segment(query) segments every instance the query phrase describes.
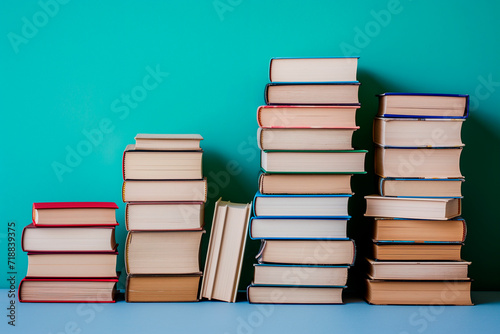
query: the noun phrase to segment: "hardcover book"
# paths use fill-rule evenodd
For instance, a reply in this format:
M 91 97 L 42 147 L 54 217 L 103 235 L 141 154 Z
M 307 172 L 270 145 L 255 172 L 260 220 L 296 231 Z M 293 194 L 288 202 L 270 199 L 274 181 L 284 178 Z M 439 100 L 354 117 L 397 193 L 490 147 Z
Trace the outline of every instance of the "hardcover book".
M 33 203 L 32 217 L 34 226 L 114 226 L 118 225 L 115 215 L 115 212 L 118 207 L 115 203 L 111 202 L 50 202 L 48 203 Z
M 359 128 L 314 129 L 273 129 L 259 128 L 257 134 L 259 149 L 264 150 L 352 150 L 352 138 L 354 131 Z
M 128 302 L 193 302 L 198 301 L 198 289 L 201 277 L 201 272 L 197 273 L 185 275 L 180 274 L 176 275 L 130 275 L 127 277 L 125 299 Z
M 200 180 L 179 180 L 157 181 L 148 180 L 146 181 L 124 181 L 122 189 L 122 198 L 124 202 L 157 202 L 161 201 L 182 202 L 206 202 L 207 197 L 207 180 L 205 178 Z
M 451 261 L 461 261 L 461 253 L 462 243 L 436 243 L 396 242 L 375 242 L 373 245 L 373 259 L 380 261 Z
M 138 150 L 155 150 L 178 151 L 200 151 L 200 142 L 204 138 L 198 134 L 137 134 L 135 138 L 136 142 L 135 147 Z
M 342 304 L 342 292 L 345 287 L 324 287 L 292 286 L 277 286 L 255 285 L 250 285 L 247 290 L 247 296 L 249 303 L 285 304 Z
M 263 194 L 352 194 L 351 183 L 352 174 L 297 174 L 261 173 L 259 177 L 259 191 Z
M 358 92 L 360 83 L 357 81 L 349 81 L 349 82 L 293 83 L 271 83 L 266 85 L 265 92 L 265 103 L 271 105 L 288 105 L 292 104 L 301 105 L 359 105 Z
M 469 110 L 469 96 L 460 94 L 432 94 L 410 93 L 384 93 L 379 96 L 379 116 L 389 117 L 434 118 L 467 118 Z
M 126 229 L 130 231 L 151 231 L 155 230 L 159 231 L 176 230 L 200 230 L 204 225 L 204 202 L 131 202 L 126 205 L 125 215 Z
M 271 82 L 321 82 L 344 81 L 356 81 L 358 57 L 328 57 L 326 58 L 272 58 L 269 67 L 269 78 Z
M 296 218 L 284 218 L 280 217 L 272 218 L 265 218 L 253 217 L 250 222 L 249 233 L 251 239 L 321 239 L 326 238 L 347 239 L 347 219 L 336 219 Z
M 253 284 L 259 285 L 298 286 L 345 286 L 347 282 L 348 272 L 348 266 L 305 265 L 268 264 L 254 264 L 254 275 Z
M 453 179 L 436 179 L 398 178 L 379 178 L 379 191 L 381 196 L 394 197 L 430 197 L 461 198 L 462 196 L 461 187 L 464 180 L 463 178 Z

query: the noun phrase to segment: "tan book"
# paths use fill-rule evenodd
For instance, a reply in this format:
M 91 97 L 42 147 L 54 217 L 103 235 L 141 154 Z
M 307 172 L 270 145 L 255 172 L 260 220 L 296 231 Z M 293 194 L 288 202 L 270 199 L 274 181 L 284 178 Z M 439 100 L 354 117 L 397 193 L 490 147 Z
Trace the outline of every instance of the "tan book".
M 264 105 L 257 108 L 257 117 L 258 125 L 263 128 L 352 128 L 356 127 L 356 112 L 359 107 L 355 105 L 351 106 L 319 105 L 286 105 L 280 106 Z
M 442 220 L 447 220 L 461 215 L 461 199 L 457 198 L 413 198 L 391 197 L 384 197 L 377 195 L 370 196 L 365 196 L 366 202 L 366 211 L 365 216 L 376 217 L 419 219 Z
M 117 252 L 113 253 L 28 253 L 28 264 L 27 277 L 72 277 L 76 278 L 81 277 L 116 277 Z
M 337 105 L 358 105 L 359 101 L 358 96 L 359 82 L 338 82 L 334 83 L 314 84 L 316 83 L 299 84 L 292 83 L 282 84 L 276 84 L 272 83 L 266 85 L 265 94 L 265 100 L 266 104 L 287 105 L 291 104 L 306 105 L 326 105 L 330 104 Z
M 135 138 L 136 142 L 135 147 L 138 150 L 158 150 L 181 151 L 195 151 L 200 150 L 200 142 L 204 138 L 198 134 L 138 134 Z
M 463 219 L 449 220 L 416 220 L 394 219 L 379 219 L 375 218 L 373 225 L 373 233 L 372 238 L 376 241 L 407 241 L 424 242 L 428 241 L 435 242 L 464 242 L 467 233 L 465 221 Z
M 200 272 L 199 258 L 199 254 L 201 238 L 205 231 L 201 230 L 197 231 L 157 231 L 153 232 L 139 231 L 128 232 L 125 248 L 125 265 L 128 274 L 191 274 Z
M 204 226 L 204 202 L 133 202 L 126 205 L 125 215 L 126 229 L 130 231 L 149 230 L 165 231 L 166 230 L 182 230 L 199 229 Z
M 127 278 L 125 296 L 126 302 L 193 302 L 198 301 L 198 291 L 201 273 L 186 275 L 129 275 Z
M 273 58 L 270 63 L 269 70 L 269 77 L 271 82 L 321 82 L 344 81 L 356 81 L 357 65 L 358 61 L 358 57 L 340 57 L 336 58 Z
M 385 148 L 377 146 L 375 150 L 375 173 L 382 177 L 405 178 L 463 178 L 460 169 L 460 156 L 462 152 L 462 148 L 407 148 L 403 149 L 399 148 Z
M 416 119 L 412 118 L 384 118 L 376 117 L 373 126 L 373 139 L 375 143 L 382 146 L 405 147 L 451 147 L 464 146 L 461 139 L 461 130 L 464 119 L 438 119 L 420 118 Z
M 275 129 L 259 128 L 257 133 L 258 145 L 261 150 L 352 150 L 352 137 L 354 132 L 358 128 L 340 129 Z
M 468 112 L 468 96 L 455 94 L 418 94 L 412 93 L 408 94 L 402 93 L 386 93 L 379 95 L 379 116 L 414 116 L 419 118 L 432 117 L 443 117 L 448 118 L 453 117 L 457 118 L 466 116 Z
M 202 179 L 202 159 L 203 151 L 143 151 L 135 149 L 133 145 L 128 145 L 123 155 L 123 176 L 124 180 L 175 180 Z
M 366 281 L 367 287 L 365 297 L 369 304 L 382 305 L 473 305 L 471 299 L 471 280 L 461 281 L 405 281 L 383 280 L 372 280 L 368 279 Z
M 293 286 L 289 287 L 281 286 L 264 286 L 250 285 L 247 290 L 249 303 L 282 304 L 339 304 L 343 303 L 342 296 L 343 287 L 315 287 Z
M 299 238 L 305 239 L 310 238 L 347 238 L 347 219 L 332 219 L 304 218 L 298 217 L 289 219 L 280 217 L 274 218 L 265 218 L 253 217 L 250 223 L 249 234 L 252 239 L 260 239 Z
M 419 243 L 373 243 L 373 259 L 384 261 L 387 260 L 404 261 L 460 261 L 462 244 L 455 244 L 451 243 L 447 244 L 441 244 L 427 243 L 423 244 Z
M 380 178 L 379 185 L 379 191 L 381 196 L 398 197 L 396 196 L 407 197 L 462 197 L 461 189 L 464 179 L 408 179 Z
M 235 302 L 240 278 L 247 233 L 249 219 L 251 214 L 251 204 L 242 204 L 226 202 L 219 199 L 215 206 L 211 233 L 207 253 L 205 267 L 200 296 L 203 298 L 219 300 L 229 302 Z
M 287 218 L 310 217 L 325 218 L 340 217 L 344 218 L 348 217 L 348 202 L 351 195 L 294 195 L 290 196 L 286 195 L 268 195 L 256 194 L 254 202 L 254 216 L 259 217 L 278 217 Z
M 182 180 L 154 181 L 150 180 L 146 181 L 124 181 L 122 189 L 122 198 L 124 202 L 156 202 L 161 201 L 184 202 L 190 201 L 193 202 L 206 202 L 207 190 L 207 180 L 205 178 L 201 180 Z
M 468 280 L 468 267 L 471 262 L 463 261 L 390 261 L 375 261 L 371 259 L 366 259 L 368 263 L 368 271 L 367 273 L 371 279 L 383 279 L 406 280 Z
M 348 266 L 326 266 L 304 265 L 288 265 L 280 264 L 276 265 L 268 264 L 254 264 L 254 275 L 253 284 L 261 285 L 314 286 L 345 286 L 347 282 L 348 270 Z
M 38 227 L 49 226 L 69 227 L 72 226 L 114 226 L 118 225 L 116 219 L 115 212 L 118 207 L 115 203 L 111 202 L 46 202 L 44 203 L 33 203 L 32 214 L 33 224 Z
M 352 194 L 351 183 L 352 174 L 277 174 L 261 173 L 259 177 L 259 191 L 263 194 Z

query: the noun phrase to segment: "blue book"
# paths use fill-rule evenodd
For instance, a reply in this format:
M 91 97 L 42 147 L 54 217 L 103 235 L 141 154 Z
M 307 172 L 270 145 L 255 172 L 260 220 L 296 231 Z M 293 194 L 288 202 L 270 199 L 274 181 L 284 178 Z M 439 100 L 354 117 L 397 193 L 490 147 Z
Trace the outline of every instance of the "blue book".
M 348 219 L 337 219 L 305 218 L 284 218 L 280 217 L 272 218 L 268 218 L 252 217 L 249 224 L 249 235 L 251 239 L 339 239 L 347 239 L 347 225 Z
M 380 196 L 417 198 L 421 197 L 444 198 L 462 198 L 461 187 L 464 180 L 463 178 L 455 178 L 451 179 L 445 178 L 428 179 L 408 178 L 379 178 L 379 192 Z

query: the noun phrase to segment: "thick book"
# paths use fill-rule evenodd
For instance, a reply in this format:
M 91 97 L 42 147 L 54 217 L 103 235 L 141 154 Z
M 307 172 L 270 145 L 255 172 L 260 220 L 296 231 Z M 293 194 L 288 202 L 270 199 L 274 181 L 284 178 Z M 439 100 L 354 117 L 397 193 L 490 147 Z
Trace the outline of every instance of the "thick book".
M 154 181 L 150 180 L 146 181 L 124 181 L 122 188 L 122 198 L 124 202 L 157 202 L 161 201 L 182 202 L 206 202 L 207 196 L 207 180 L 205 178 L 200 180 L 182 180 Z
M 91 277 L 95 278 L 100 277 L 116 277 L 117 252 L 111 253 L 97 253 L 28 253 L 28 264 L 27 277 L 53 277 L 78 278 Z
M 386 280 L 374 280 L 366 279 L 366 292 L 365 297 L 368 303 L 376 305 L 473 305 L 471 299 L 471 280 L 459 281 L 408 281 Z
M 263 194 L 352 194 L 351 183 L 352 174 L 295 174 L 261 173 L 259 177 L 259 191 Z
M 357 81 L 343 82 L 298 83 L 271 83 L 266 85 L 265 92 L 265 103 L 271 105 L 288 105 L 292 104 L 301 105 L 359 105 L 358 91 L 360 83 Z
M 442 220 L 446 220 L 460 216 L 462 208 L 461 199 L 455 198 L 414 198 L 392 197 L 384 197 L 375 195 L 365 196 L 366 202 L 366 212 L 364 216 L 375 217 L 419 219 Z
M 272 285 L 281 286 L 285 285 L 304 286 L 345 286 L 347 282 L 348 272 L 348 266 L 302 265 L 268 264 L 254 264 L 254 273 L 253 284 L 262 285 Z
M 116 219 L 115 212 L 118 207 L 115 203 L 111 202 L 49 202 L 45 203 L 33 203 L 32 216 L 34 226 L 114 226 L 118 225 Z
M 259 128 L 257 134 L 258 145 L 261 150 L 352 150 L 352 139 L 353 133 L 359 128 L 314 129 L 277 129 Z
M 260 252 L 255 256 L 259 263 L 290 264 L 327 265 L 353 265 L 355 258 L 355 244 L 353 240 L 332 240 L 325 239 L 321 240 L 262 240 Z
M 418 118 L 394 118 L 376 117 L 373 126 L 373 141 L 377 144 L 382 146 L 403 147 L 459 147 L 464 145 L 461 139 L 461 129 L 465 119 L 440 119 Z
M 402 242 L 375 242 L 373 245 L 373 250 L 372 255 L 373 259 L 380 261 L 461 261 L 461 255 L 462 243 L 430 243 Z
M 366 150 L 313 151 L 261 151 L 261 168 L 267 173 L 337 173 L 356 174 L 365 173 L 365 160 Z
M 118 277 L 108 278 L 27 278 L 22 279 L 19 286 L 18 292 L 19 302 L 55 302 L 59 303 L 63 302 L 80 303 L 110 303 L 115 302 L 116 285 L 118 281 Z
M 206 232 L 202 230 L 196 231 L 157 231 L 153 232 L 141 231 L 133 231 L 128 233 L 125 248 L 125 266 L 128 274 L 191 274 L 200 272 L 199 256 L 201 237 Z
M 461 198 L 462 196 L 461 188 L 465 178 L 451 179 L 428 179 L 406 178 L 379 178 L 379 193 L 381 196 L 396 197 L 449 197 Z
M 348 200 L 352 196 L 347 194 L 337 195 L 263 195 L 257 191 L 253 203 L 253 212 L 255 217 L 281 217 L 286 218 L 309 217 L 326 218 L 324 217 L 335 218 L 349 218 L 348 211 Z
M 368 276 L 372 279 L 416 280 L 468 280 L 468 267 L 471 263 L 463 260 L 459 261 L 375 261 L 371 259 L 366 259 L 368 263 Z
M 137 134 L 135 138 L 136 143 L 134 147 L 138 150 L 158 150 L 181 151 L 196 151 L 200 150 L 200 143 L 203 138 L 201 135 L 197 134 Z
M 454 179 L 463 177 L 460 170 L 460 158 L 462 151 L 462 147 L 454 148 L 385 148 L 380 146 L 376 146 L 375 151 L 375 173 L 381 177 L 404 178 L 452 178 Z
M 128 302 L 194 302 L 198 301 L 198 290 L 201 277 L 201 272 L 197 273 L 184 275 L 183 274 L 173 275 L 128 275 L 126 284 L 125 299 Z
M 451 242 L 460 243 L 464 242 L 467 234 L 466 221 L 459 217 L 451 220 L 419 220 L 397 219 L 390 219 L 374 218 L 372 239 L 376 241 L 402 241 L 425 242 Z
M 264 105 L 257 108 L 257 117 L 258 125 L 263 128 L 352 128 L 356 127 L 356 112 L 360 105 L 346 106 L 324 105 Z
M 319 239 L 328 238 L 347 239 L 347 223 L 348 219 L 328 219 L 306 218 L 265 218 L 253 217 L 250 222 L 249 233 L 251 239 Z
M 278 286 L 254 285 L 250 285 L 247 290 L 247 298 L 250 303 L 279 304 L 343 304 L 342 295 L 343 287 L 321 287 L 317 286 L 313 287 L 307 286 Z
M 251 204 L 242 204 L 223 201 L 220 198 L 215 205 L 211 233 L 207 253 L 204 274 L 201 288 L 200 297 L 203 298 L 219 300 L 229 302 L 235 302 L 239 284 L 246 240 L 249 219 L 251 212 Z
M 115 228 L 106 226 L 98 227 L 54 227 L 40 228 L 30 224 L 23 229 L 21 244 L 23 251 L 30 252 L 115 252 L 117 245 L 115 241 Z
M 358 57 L 328 57 L 326 58 L 272 58 L 269 67 L 269 78 L 271 82 L 321 82 L 344 81 L 356 81 Z
M 203 178 L 202 169 L 202 159 L 203 151 L 150 151 L 138 150 L 132 145 L 128 145 L 123 154 L 122 170 L 124 180 L 195 180 Z
M 204 202 L 131 202 L 126 204 L 125 217 L 126 229 L 130 231 L 141 231 L 139 230 L 149 231 L 184 230 L 199 229 L 204 226 Z
M 469 110 L 469 96 L 460 94 L 432 94 L 410 93 L 384 93 L 379 96 L 379 111 L 377 115 L 387 117 L 436 118 L 467 118 Z

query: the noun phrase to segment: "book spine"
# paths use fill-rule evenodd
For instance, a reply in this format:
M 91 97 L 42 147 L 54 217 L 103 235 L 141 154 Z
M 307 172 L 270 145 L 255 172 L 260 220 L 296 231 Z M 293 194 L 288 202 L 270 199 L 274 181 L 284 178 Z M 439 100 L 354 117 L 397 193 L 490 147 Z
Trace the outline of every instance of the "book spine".
M 122 160 L 122 173 L 123 179 L 125 182 L 126 178 L 125 167 L 125 162 L 127 150 L 126 149 L 123 153 Z
M 264 107 L 260 106 L 257 109 L 257 122 L 259 126 L 259 127 L 263 127 L 262 124 L 261 116 L 263 108 Z
M 258 147 L 260 150 L 264 150 L 263 145 L 263 133 L 264 131 L 260 126 L 257 131 L 257 141 Z
M 129 205 L 127 202 L 125 210 L 125 226 L 127 231 L 131 230 L 129 228 Z
M 124 181 L 122 187 L 122 201 L 125 202 L 126 202 L 125 198 L 126 186 L 126 181 Z
M 129 249 L 132 237 L 132 232 L 129 231 L 127 235 L 125 244 L 125 248 L 124 252 L 125 252 L 124 258 L 124 262 L 125 268 L 127 275 L 130 275 L 129 258 Z
M 270 104 L 268 98 L 268 92 L 270 85 L 271 84 L 267 84 L 265 88 L 264 93 L 265 104 L 268 105 Z
M 463 225 L 463 231 L 462 242 L 465 242 L 466 237 L 467 233 L 467 228 L 465 220 L 462 221 Z

